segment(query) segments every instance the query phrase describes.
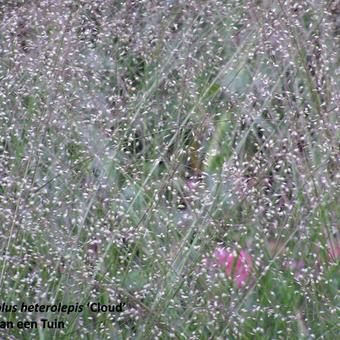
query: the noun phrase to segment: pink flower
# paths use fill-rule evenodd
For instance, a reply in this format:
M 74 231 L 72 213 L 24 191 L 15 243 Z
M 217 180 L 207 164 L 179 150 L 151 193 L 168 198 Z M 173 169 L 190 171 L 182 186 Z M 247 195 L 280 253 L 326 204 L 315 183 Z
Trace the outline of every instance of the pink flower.
M 249 277 L 251 273 L 253 265 L 252 257 L 244 250 L 240 251 L 239 256 L 237 256 L 236 252 L 230 252 L 223 248 L 216 248 L 218 249 L 214 252 L 214 256 L 218 263 L 221 267 L 225 267 L 227 277 L 232 278 L 236 284 L 239 289 L 245 284 Z

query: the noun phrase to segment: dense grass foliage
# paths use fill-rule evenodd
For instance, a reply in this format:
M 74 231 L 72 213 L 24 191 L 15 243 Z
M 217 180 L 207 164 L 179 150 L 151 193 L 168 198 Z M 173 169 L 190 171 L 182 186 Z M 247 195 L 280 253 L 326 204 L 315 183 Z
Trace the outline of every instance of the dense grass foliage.
M 74 313 L 0 312 L 0 321 L 39 320 L 43 317 L 65 322 L 65 328 L 0 329 L 0 339 L 335 339 L 338 333 L 339 301 L 340 142 L 339 113 L 340 91 L 340 6 L 337 0 L 229 0 L 163 0 L 137 1 L 91 0 L 7 0 L 0 3 L 0 304 L 86 304 L 90 302 L 113 304 L 126 303 L 123 312 L 94 313 L 87 309 Z

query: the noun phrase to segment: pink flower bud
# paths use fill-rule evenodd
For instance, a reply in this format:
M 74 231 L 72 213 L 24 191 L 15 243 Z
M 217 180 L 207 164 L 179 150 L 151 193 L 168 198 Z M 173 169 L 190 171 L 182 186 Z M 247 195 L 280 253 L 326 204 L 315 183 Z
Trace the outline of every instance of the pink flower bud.
M 244 250 L 240 251 L 239 257 L 235 252 L 230 252 L 223 248 L 218 248 L 214 253 L 214 257 L 217 261 L 217 262 L 221 267 L 225 267 L 227 277 L 232 278 L 236 284 L 239 289 L 245 284 L 249 277 L 251 273 L 253 265 L 252 257 Z

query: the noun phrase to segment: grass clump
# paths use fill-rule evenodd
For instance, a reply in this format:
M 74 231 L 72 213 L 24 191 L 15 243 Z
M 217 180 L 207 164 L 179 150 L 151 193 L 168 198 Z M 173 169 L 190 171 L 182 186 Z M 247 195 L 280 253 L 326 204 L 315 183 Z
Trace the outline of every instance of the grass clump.
M 82 305 L 75 313 L 0 312 L 0 322 L 49 319 L 64 322 L 64 327 L 23 329 L 0 327 L 1 337 L 11 339 L 72 339 L 76 337 L 91 339 L 332 339 L 337 333 L 340 242 L 338 232 L 340 216 L 339 203 L 339 7 L 336 1 L 123 1 L 99 1 L 9 1 L 0 3 L 0 275 L 0 302 L 9 305 L 33 304 Z M 125 304 L 122 312 L 93 311 L 87 306 L 91 302 L 107 305 Z

